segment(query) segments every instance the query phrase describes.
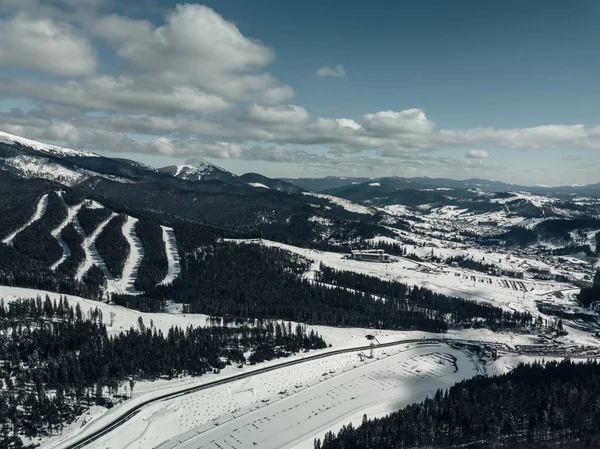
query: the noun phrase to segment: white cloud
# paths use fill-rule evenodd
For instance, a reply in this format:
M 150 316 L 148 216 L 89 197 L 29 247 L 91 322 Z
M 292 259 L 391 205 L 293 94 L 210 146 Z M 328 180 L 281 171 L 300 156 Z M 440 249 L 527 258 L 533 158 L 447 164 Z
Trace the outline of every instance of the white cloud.
M 67 24 L 56 22 L 48 18 L 32 18 L 22 14 L 18 14 L 10 19 L 0 21 L 0 66 L 30 69 L 66 77 L 76 77 L 93 74 L 97 68 L 97 57 L 88 39 L 83 36 L 73 27 Z
M 320 77 L 345 77 L 346 73 L 345 68 L 341 65 L 337 65 L 333 67 L 327 66 L 323 66 L 316 70 L 316 75 Z
M 293 98 L 293 88 L 281 85 L 271 74 L 261 71 L 276 58 L 272 49 L 242 35 L 236 26 L 208 7 L 200 5 L 179 5 L 167 15 L 165 24 L 155 28 L 150 22 L 112 15 L 101 18 L 95 28 L 95 33 L 116 48 L 117 52 L 140 77 L 146 76 L 163 85 L 187 86 L 224 98 L 228 101 L 257 101 L 270 104 L 280 103 Z
M 481 159 L 488 158 L 490 157 L 490 153 L 486 150 L 482 150 L 472 149 L 473 150 L 468 150 L 465 156 L 466 158 L 473 159 Z
M 241 146 L 227 142 L 204 142 L 196 139 L 176 140 L 161 137 L 151 141 L 137 143 L 131 150 L 147 154 L 155 154 L 167 156 L 181 157 L 198 156 L 225 159 L 236 159 L 241 157 L 243 151 Z
M 427 119 L 425 113 L 421 110 L 416 108 L 397 112 L 389 110 L 377 112 L 373 114 L 367 114 L 362 117 L 362 125 L 364 129 L 374 134 L 387 135 L 414 133 L 424 134 L 433 132 L 435 128 L 435 124 Z

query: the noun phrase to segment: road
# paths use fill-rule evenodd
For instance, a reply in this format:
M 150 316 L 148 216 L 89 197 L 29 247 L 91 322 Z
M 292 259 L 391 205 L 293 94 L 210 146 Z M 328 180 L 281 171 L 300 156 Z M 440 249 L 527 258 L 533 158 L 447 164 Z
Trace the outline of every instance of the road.
M 84 447 L 116 429 L 123 424 L 135 416 L 140 410 L 149 405 L 157 402 L 193 393 L 243 379 L 291 366 L 337 355 L 347 353 L 370 350 L 370 345 L 332 351 L 314 355 L 262 368 L 249 372 L 240 374 L 193 387 L 189 387 L 184 389 L 159 396 L 148 400 L 137 405 L 101 428 L 87 436 L 84 437 L 75 442 L 63 447 L 63 449 L 79 449 Z M 381 344 L 376 346 L 378 348 L 390 347 L 404 344 L 419 343 L 425 344 L 453 342 L 464 342 L 467 340 L 451 340 L 440 338 L 436 339 L 409 339 Z

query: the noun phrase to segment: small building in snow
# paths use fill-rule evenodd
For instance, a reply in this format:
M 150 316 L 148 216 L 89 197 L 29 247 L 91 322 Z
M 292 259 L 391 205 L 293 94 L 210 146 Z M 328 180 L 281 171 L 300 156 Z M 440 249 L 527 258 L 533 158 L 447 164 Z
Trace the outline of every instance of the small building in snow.
M 390 262 L 390 255 L 386 253 L 381 249 L 372 249 L 368 250 L 352 250 L 352 259 L 357 260 L 372 262 Z

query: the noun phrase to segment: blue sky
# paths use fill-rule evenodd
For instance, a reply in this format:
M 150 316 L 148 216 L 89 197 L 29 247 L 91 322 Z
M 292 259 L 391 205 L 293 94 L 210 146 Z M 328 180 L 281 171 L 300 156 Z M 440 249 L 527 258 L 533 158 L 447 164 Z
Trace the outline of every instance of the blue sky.
M 218 0 L 179 5 L 171 1 L 148 1 L 124 6 L 113 0 L 4 0 L 0 7 L 0 130 L 114 156 L 129 157 L 154 165 L 165 165 L 200 155 L 234 172 L 257 171 L 270 176 L 324 176 L 328 175 L 484 177 L 527 184 L 557 185 L 600 182 L 600 59 L 596 56 L 599 46 L 600 1 L 575 1 L 386 1 L 356 2 L 318 1 Z

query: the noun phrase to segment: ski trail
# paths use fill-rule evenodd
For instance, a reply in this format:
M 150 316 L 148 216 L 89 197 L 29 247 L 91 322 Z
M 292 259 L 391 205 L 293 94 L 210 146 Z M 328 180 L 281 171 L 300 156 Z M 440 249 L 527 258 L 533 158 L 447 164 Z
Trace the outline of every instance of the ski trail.
M 8 236 L 2 240 L 2 243 L 7 244 L 12 246 L 14 240 L 17 235 L 22 231 L 35 222 L 42 218 L 46 211 L 48 203 L 48 194 L 44 194 L 40 199 L 37 205 L 36 210 L 34 214 L 26 224 L 19 228 Z
M 62 238 L 61 233 L 66 226 L 73 221 L 83 204 L 83 201 L 82 203 L 69 207 L 67 206 L 68 210 L 68 214 L 64 221 L 59 224 L 55 229 L 51 231 L 52 236 L 56 238 L 63 250 L 63 254 L 61 258 L 50 267 L 52 270 L 56 270 L 59 265 L 61 264 L 70 256 L 71 252 L 70 248 Z
M 180 264 L 176 238 L 172 228 L 161 226 L 163 233 L 163 237 L 168 263 L 168 271 L 166 277 L 158 284 L 170 284 L 180 274 Z
M 138 269 L 144 254 L 142 243 L 137 236 L 135 232 L 135 226 L 139 220 L 130 216 L 128 216 L 122 228 L 122 232 L 126 239 L 129 245 L 129 253 L 121 277 L 111 284 L 112 288 L 118 293 L 137 294 L 134 284 L 137 277 Z
M 92 234 L 84 239 L 82 246 L 85 253 L 85 259 L 78 269 L 76 277 L 80 281 L 90 268 L 95 264 L 102 270 L 104 276 L 109 283 L 114 280 L 108 269 L 104 261 L 96 249 L 95 242 L 97 238 L 106 226 L 117 214 L 113 212 L 106 220 L 99 224 Z M 78 231 L 83 232 L 77 220 L 77 224 L 79 227 Z

